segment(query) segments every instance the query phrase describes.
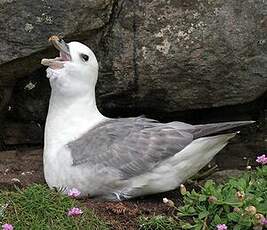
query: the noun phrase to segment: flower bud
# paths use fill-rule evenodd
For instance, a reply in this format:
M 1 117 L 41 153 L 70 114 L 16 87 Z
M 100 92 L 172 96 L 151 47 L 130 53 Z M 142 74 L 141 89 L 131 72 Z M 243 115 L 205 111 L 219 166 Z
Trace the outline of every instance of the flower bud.
M 187 191 L 185 186 L 182 184 L 180 186 L 180 192 L 182 195 L 186 194 Z
M 236 207 L 232 210 L 237 213 L 240 212 L 240 208 Z
M 166 204 L 168 203 L 168 199 L 167 198 L 163 198 L 163 203 Z
M 258 213 L 256 213 L 255 216 L 256 221 L 259 225 L 262 221 L 263 219 L 264 221 L 264 216 L 262 214 Z
M 249 207 L 245 208 L 245 211 L 250 215 L 255 215 L 257 211 L 255 207 L 253 206 L 247 206 Z
M 212 204 L 216 202 L 217 200 L 218 199 L 214 196 L 209 196 L 208 201 L 211 205 Z
M 244 192 L 240 191 L 237 191 L 236 193 L 236 197 L 237 197 L 239 201 L 243 201 L 245 197 Z
M 163 203 L 169 206 L 170 207 L 175 207 L 175 205 L 173 201 L 166 198 L 163 198 Z

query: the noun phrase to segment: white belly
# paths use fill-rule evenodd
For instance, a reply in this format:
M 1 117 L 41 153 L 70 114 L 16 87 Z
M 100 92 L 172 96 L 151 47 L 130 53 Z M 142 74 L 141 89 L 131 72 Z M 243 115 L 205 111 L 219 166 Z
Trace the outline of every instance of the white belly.
M 44 152 L 44 171 L 45 179 L 49 187 L 52 188 L 54 187 L 66 193 L 69 189 L 76 188 L 81 192 L 83 196 L 90 194 L 90 195 L 94 195 L 94 187 L 95 181 L 93 177 L 90 177 L 92 174 L 91 170 L 85 167 L 73 166 L 72 164 L 72 160 L 70 152 L 66 147 L 62 147 L 57 153 L 48 152 L 50 153 Z
M 122 185 L 119 179 L 121 177 L 117 174 L 117 170 L 112 169 L 108 168 L 104 168 L 100 165 L 92 167 L 89 167 L 89 164 L 73 165 L 72 157 L 70 152 L 67 147 L 62 147 L 60 150 L 53 154 L 52 152 L 44 152 L 44 171 L 45 179 L 47 183 L 50 188 L 56 188 L 61 191 L 65 193 L 70 189 L 75 188 L 81 192 L 81 196 L 97 196 L 106 195 L 107 193 L 111 193 L 115 190 L 120 189 Z

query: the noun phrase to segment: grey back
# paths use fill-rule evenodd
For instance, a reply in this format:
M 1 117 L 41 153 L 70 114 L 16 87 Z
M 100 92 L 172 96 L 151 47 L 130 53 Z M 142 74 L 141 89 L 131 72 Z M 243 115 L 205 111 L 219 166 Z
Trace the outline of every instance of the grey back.
M 73 160 L 73 166 L 84 164 L 88 167 L 93 167 L 97 165 L 104 167 L 117 169 L 125 180 L 130 177 L 139 175 L 152 169 L 162 161 L 174 155 L 190 143 L 192 142 L 194 136 L 190 133 L 185 131 L 187 129 L 192 129 L 193 126 L 176 122 L 175 128 L 171 125 L 159 123 L 157 121 L 141 117 L 131 118 L 111 119 L 99 124 L 78 139 L 68 144 L 69 149 L 70 148 Z M 179 131 L 178 125 L 181 129 Z

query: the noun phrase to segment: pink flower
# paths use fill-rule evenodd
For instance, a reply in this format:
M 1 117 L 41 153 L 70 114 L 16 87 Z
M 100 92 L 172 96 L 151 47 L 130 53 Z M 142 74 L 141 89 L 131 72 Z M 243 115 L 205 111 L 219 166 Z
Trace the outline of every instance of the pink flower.
M 7 224 L 7 223 L 3 225 L 2 226 L 2 230 L 13 230 L 13 226 L 11 224 Z
M 224 224 L 219 224 L 215 227 L 217 227 L 217 230 L 227 230 L 227 226 Z
M 76 207 L 72 207 L 74 208 L 69 209 L 67 215 L 73 217 L 81 215 L 83 212 L 82 210 Z
M 266 158 L 265 154 L 262 155 L 257 157 L 256 162 L 257 162 L 263 165 L 267 164 L 267 156 Z
M 267 218 L 263 218 L 261 221 L 262 226 L 263 225 L 267 225 Z
M 68 196 L 71 197 L 75 198 L 76 197 L 80 196 L 81 192 L 77 189 L 75 188 L 73 188 L 68 191 Z

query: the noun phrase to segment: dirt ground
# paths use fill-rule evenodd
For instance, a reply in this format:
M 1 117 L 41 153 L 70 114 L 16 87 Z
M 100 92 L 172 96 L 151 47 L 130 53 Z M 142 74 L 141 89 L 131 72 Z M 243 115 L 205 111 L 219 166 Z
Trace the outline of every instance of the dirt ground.
M 90 200 L 88 199 L 85 204 L 90 208 L 93 209 L 98 216 L 110 223 L 112 229 L 121 230 L 127 229 L 130 230 L 134 230 L 139 228 L 138 224 L 138 220 L 141 215 L 147 216 L 151 216 L 159 214 L 161 215 L 164 214 L 171 215 L 173 210 L 163 204 L 162 199 L 167 196 L 169 198 L 174 197 L 175 193 L 174 191 L 166 193 L 160 194 L 134 200 L 121 202 L 114 202 Z M 177 194 L 176 197 L 177 200 Z
M 0 152 L 0 189 L 10 189 L 14 188 L 14 184 L 19 187 L 24 187 L 30 184 L 35 183 L 44 183 L 43 171 L 42 154 L 42 149 L 29 149 L 25 150 L 16 150 L 6 151 Z
M 127 230 L 138 229 L 138 225 L 137 221 L 141 214 L 142 215 L 149 216 L 157 214 L 166 214 L 171 215 L 172 210 L 162 203 L 162 199 L 165 197 L 171 199 L 177 203 L 181 203 L 181 200 L 178 195 L 178 190 L 141 198 L 135 200 L 120 202 L 99 201 L 92 199 L 86 199 L 82 201 L 90 208 L 93 209 L 98 216 L 110 223 L 111 228 L 120 230 L 127 229 Z M 42 154 L 42 149 L 25 149 L 0 152 L 0 189 L 14 189 L 14 185 L 20 187 L 24 187 L 33 183 L 45 183 L 43 175 Z M 224 177 L 223 171 L 216 173 L 215 178 Z M 234 175 L 239 174 L 238 170 L 233 170 L 230 174 Z M 245 165 L 247 160 L 241 163 Z

